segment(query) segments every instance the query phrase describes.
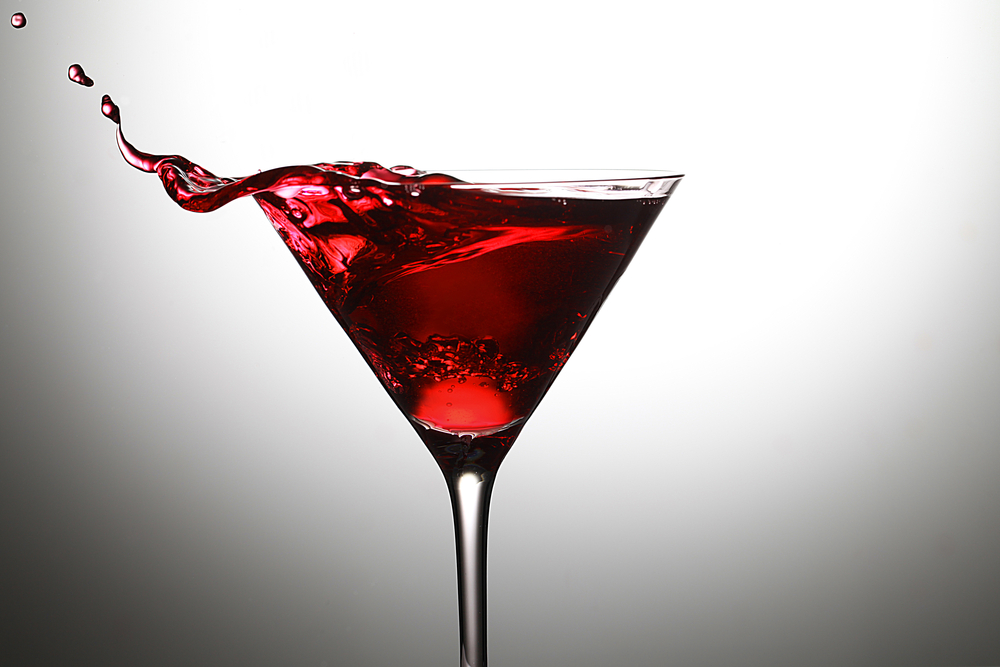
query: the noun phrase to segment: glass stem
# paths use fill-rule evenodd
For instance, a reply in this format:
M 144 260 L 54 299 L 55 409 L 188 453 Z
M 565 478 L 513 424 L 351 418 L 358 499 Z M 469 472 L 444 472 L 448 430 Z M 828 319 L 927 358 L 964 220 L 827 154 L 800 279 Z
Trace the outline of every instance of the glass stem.
M 487 526 L 490 497 L 496 473 L 475 465 L 463 465 L 446 474 L 453 508 L 456 536 L 457 555 L 461 667 L 486 667 L 486 576 Z

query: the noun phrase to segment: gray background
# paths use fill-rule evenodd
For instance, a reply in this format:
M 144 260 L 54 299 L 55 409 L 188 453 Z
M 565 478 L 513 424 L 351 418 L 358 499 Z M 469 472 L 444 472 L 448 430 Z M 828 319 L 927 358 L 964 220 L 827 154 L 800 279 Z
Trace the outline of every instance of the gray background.
M 0 28 L 0 202 L 0 665 L 449 665 L 458 659 L 453 543 L 447 495 L 437 468 L 333 321 L 251 200 L 205 216 L 184 212 L 116 153 L 113 126 L 98 113 L 102 92 L 121 103 L 127 135 L 144 151 L 185 154 L 219 174 L 240 175 L 280 165 L 352 158 L 432 168 L 517 167 L 675 168 L 688 174 L 625 278 L 504 464 L 494 495 L 490 548 L 490 645 L 492 665 L 1000 665 L 1000 7 L 999 3 L 730 4 L 648 3 L 228 3 L 23 2 L 2 5 L 29 17 L 26 29 Z M 89 90 L 68 82 L 65 69 L 78 61 L 98 83 Z

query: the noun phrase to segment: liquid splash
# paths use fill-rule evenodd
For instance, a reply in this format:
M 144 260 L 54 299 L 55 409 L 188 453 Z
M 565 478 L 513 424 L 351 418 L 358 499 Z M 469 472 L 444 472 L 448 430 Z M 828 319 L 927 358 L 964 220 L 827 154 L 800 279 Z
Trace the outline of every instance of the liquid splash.
M 117 134 L 118 145 L 125 160 L 136 169 L 159 176 L 168 195 L 185 210 L 196 212 L 213 211 L 238 198 L 273 192 L 283 199 L 291 200 L 300 194 L 310 201 L 319 196 L 331 195 L 343 202 L 351 202 L 354 210 L 362 214 L 366 204 L 373 203 L 371 193 L 364 193 L 360 183 L 370 181 L 396 186 L 460 182 L 455 179 L 439 174 L 429 174 L 407 167 L 387 169 L 373 162 L 342 162 L 279 168 L 241 178 L 219 177 L 182 156 L 149 154 L 139 150 L 126 140 L 121 129 L 120 109 L 109 95 L 103 95 L 101 113 L 118 125 Z M 308 220 L 301 221 L 307 228 L 323 224 L 325 215 L 332 215 L 335 222 L 343 221 L 344 217 L 330 210 L 314 210 Z M 388 197 L 380 198 L 378 202 L 390 201 Z
M 27 21 L 25 15 L 19 12 L 13 14 L 11 18 L 11 25 L 16 29 L 21 29 L 27 25 Z
M 87 76 L 83 68 L 80 64 L 72 64 L 68 69 L 68 78 L 72 81 L 80 85 L 87 87 L 91 87 L 95 84 L 91 78 Z
M 117 142 L 124 159 L 137 170 L 158 175 L 166 193 L 184 210 L 209 213 L 239 198 L 252 196 L 399 408 L 406 414 L 444 469 L 480 454 L 495 468 L 581 338 L 608 291 L 620 275 L 668 194 L 646 201 L 528 196 L 404 166 L 388 169 L 373 162 L 340 162 L 282 167 L 240 178 L 220 177 L 182 156 L 146 153 L 133 146 L 122 133 L 120 108 L 105 94 L 101 113 L 117 124 Z M 475 437 L 482 447 L 455 451 L 456 436 Z
M 440 173 L 429 173 L 405 166 L 388 169 L 374 162 L 339 162 L 277 168 L 240 178 L 220 177 L 180 155 L 160 155 L 141 152 L 126 139 L 122 131 L 120 109 L 107 94 L 102 99 L 102 114 L 117 124 L 117 142 L 124 159 L 136 169 L 158 175 L 167 194 L 183 209 L 194 212 L 211 212 L 241 197 L 253 196 L 294 253 L 307 268 L 319 272 L 326 279 L 346 271 L 355 258 L 373 253 L 378 246 L 387 261 L 380 262 L 380 280 L 391 281 L 419 271 L 476 258 L 481 254 L 524 243 L 602 236 L 607 233 L 590 225 L 548 224 L 532 223 L 530 218 L 517 225 L 507 216 L 497 215 L 494 200 L 477 201 L 475 210 L 463 210 L 461 217 L 477 219 L 481 224 L 465 224 L 459 232 L 453 222 L 445 222 L 442 204 L 454 205 L 453 201 L 430 203 L 417 196 L 431 186 L 461 185 L 462 181 Z M 411 229 L 400 223 L 404 217 L 413 224 Z

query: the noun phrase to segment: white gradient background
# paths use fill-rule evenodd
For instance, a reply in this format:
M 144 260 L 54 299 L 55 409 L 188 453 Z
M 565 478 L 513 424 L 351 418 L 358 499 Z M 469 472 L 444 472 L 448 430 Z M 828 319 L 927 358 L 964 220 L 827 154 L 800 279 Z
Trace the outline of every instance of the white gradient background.
M 4 2 L 29 17 L 27 29 L 0 29 L 0 118 L 0 665 L 450 666 L 458 660 L 453 538 L 447 495 L 438 469 L 325 309 L 252 200 L 209 215 L 186 214 L 116 153 L 113 126 L 98 113 L 102 92 L 120 102 L 127 134 L 144 151 L 185 154 L 219 174 L 238 175 L 285 164 L 347 159 L 431 167 L 672 167 L 688 174 L 596 323 L 507 459 L 495 489 L 490 538 L 490 654 L 493 667 L 644 665 L 1000 665 L 1000 3 L 732 3 L 548 3 L 103 2 Z M 90 90 L 68 83 L 65 69 L 78 61 L 98 83 Z

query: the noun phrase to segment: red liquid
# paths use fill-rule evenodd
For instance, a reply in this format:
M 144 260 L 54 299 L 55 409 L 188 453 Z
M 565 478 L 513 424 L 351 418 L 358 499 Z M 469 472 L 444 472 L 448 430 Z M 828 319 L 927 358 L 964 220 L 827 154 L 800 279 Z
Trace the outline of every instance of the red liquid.
M 19 29 L 25 27 L 27 23 L 25 15 L 19 12 L 13 14 L 11 18 L 11 24 L 14 28 Z
M 94 85 L 94 81 L 86 75 L 82 66 L 78 64 L 73 64 L 68 69 L 68 78 L 72 81 L 86 87 L 91 87 Z
M 562 199 L 506 194 L 402 166 L 391 171 L 372 163 L 340 163 L 280 168 L 241 179 L 219 178 L 179 156 L 157 156 L 138 152 L 118 133 L 119 144 L 126 159 L 137 168 L 158 173 L 169 195 L 190 211 L 211 211 L 240 196 L 254 196 L 329 308 L 445 470 L 472 463 L 494 470 L 582 337 L 598 308 L 626 267 L 669 195 L 639 199 Z M 118 108 L 105 96 L 102 112 L 117 121 Z

